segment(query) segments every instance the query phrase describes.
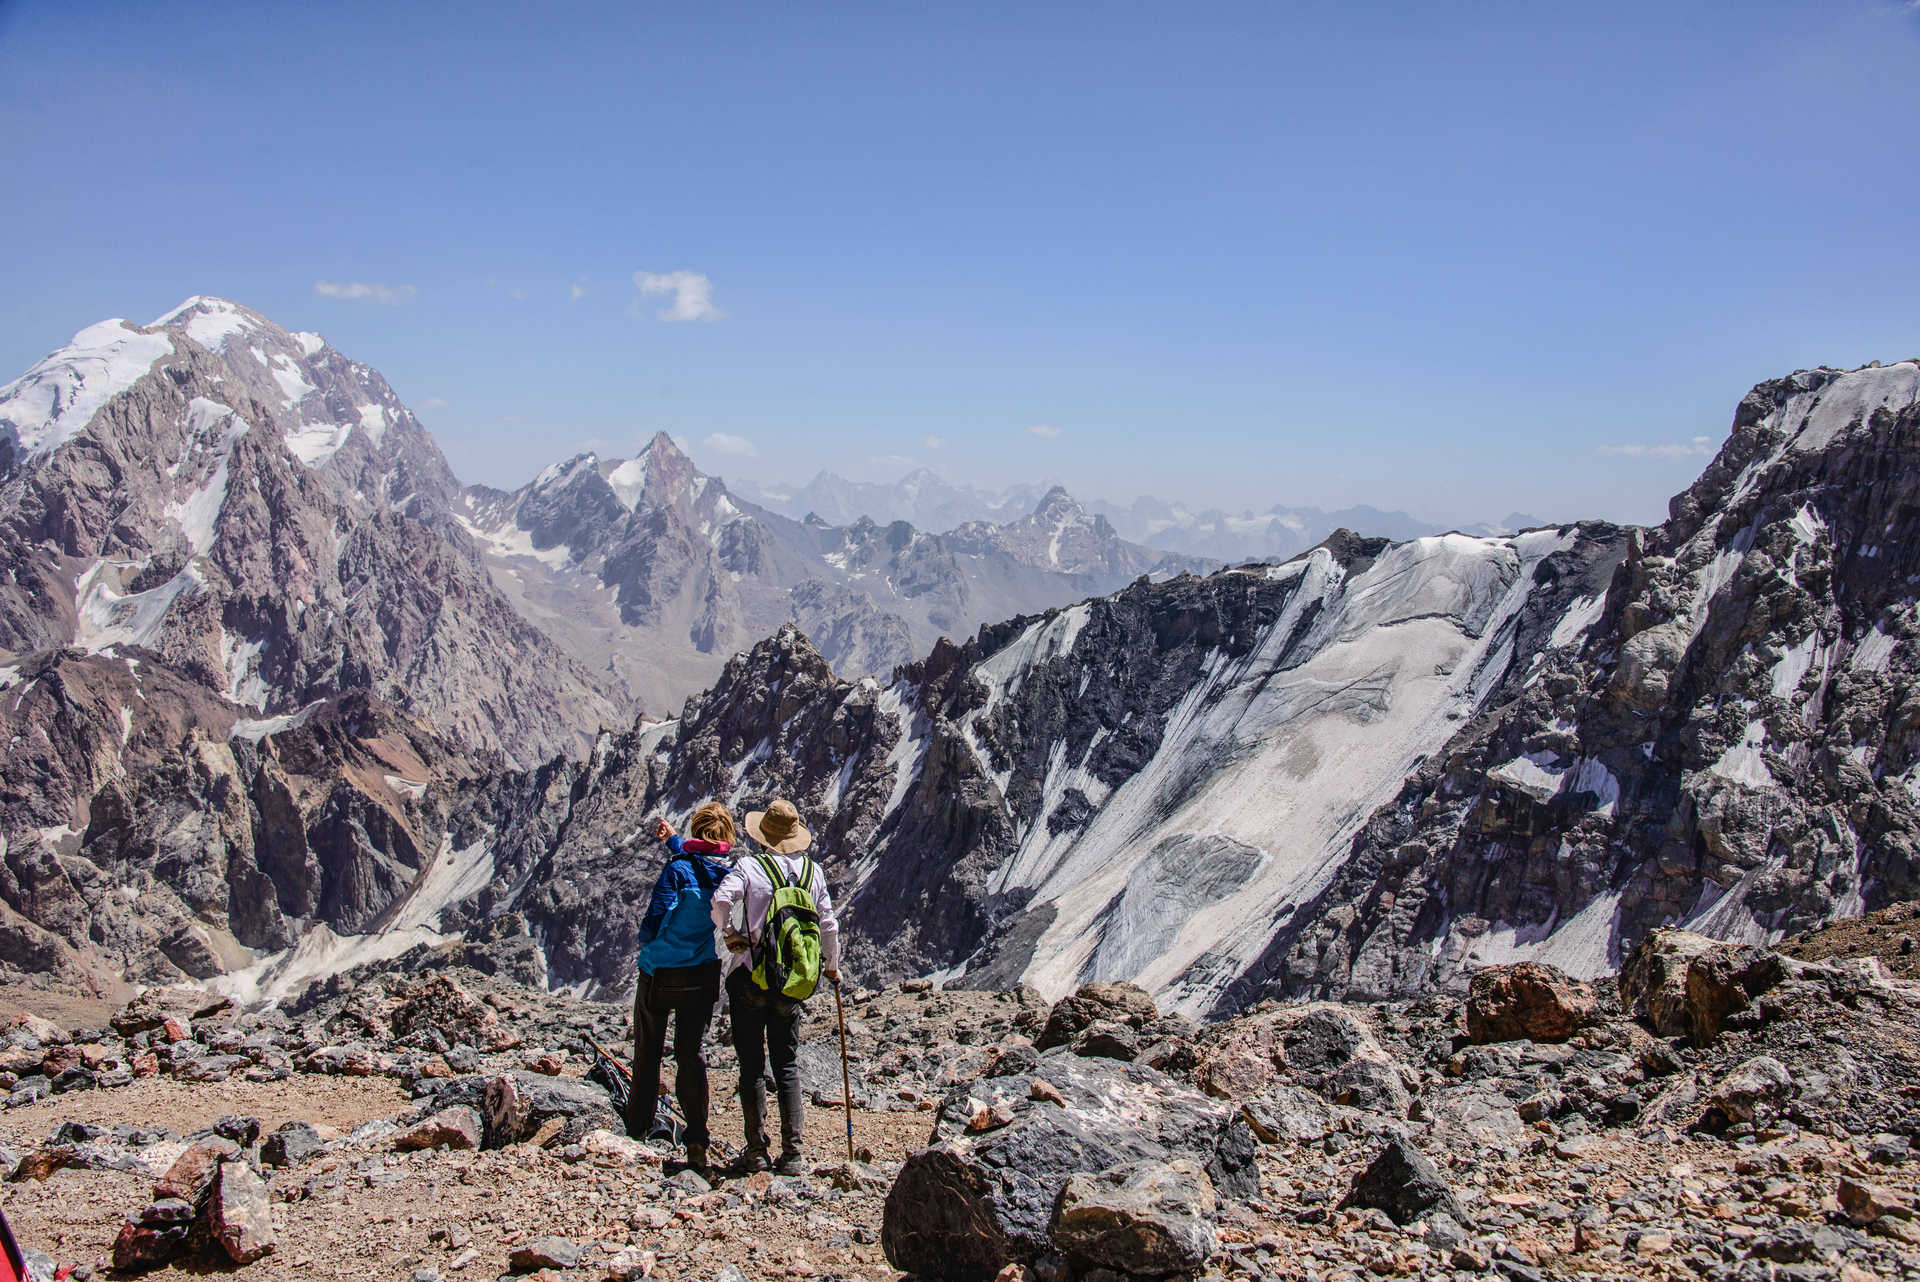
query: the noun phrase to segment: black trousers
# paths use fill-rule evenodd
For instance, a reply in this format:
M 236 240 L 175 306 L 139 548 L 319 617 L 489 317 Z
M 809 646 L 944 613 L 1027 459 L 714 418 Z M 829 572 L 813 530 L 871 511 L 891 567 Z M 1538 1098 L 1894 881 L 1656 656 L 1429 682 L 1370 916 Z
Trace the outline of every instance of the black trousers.
M 641 972 L 637 982 L 634 1013 L 635 1047 L 632 1088 L 628 1103 L 627 1129 L 630 1136 L 642 1140 L 654 1131 L 660 1073 L 669 1016 L 674 1023 L 674 1052 L 677 1068 L 675 1093 L 686 1123 L 685 1143 L 700 1146 L 709 1142 L 709 1085 L 702 1044 L 718 1001 L 720 964 L 717 960 L 691 967 L 661 967 L 651 974 Z
M 801 1148 L 804 1103 L 798 1058 L 800 1007 L 770 997 L 753 983 L 747 966 L 734 968 L 727 980 L 733 1042 L 740 1067 L 741 1094 L 764 1100 L 763 1079 L 770 1060 L 776 1087 L 783 1149 L 796 1152 Z

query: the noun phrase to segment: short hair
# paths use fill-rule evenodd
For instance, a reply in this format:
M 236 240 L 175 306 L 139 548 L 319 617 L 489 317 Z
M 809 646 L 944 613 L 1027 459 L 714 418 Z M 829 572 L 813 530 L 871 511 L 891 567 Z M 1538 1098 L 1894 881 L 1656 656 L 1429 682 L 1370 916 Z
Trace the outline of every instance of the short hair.
M 735 839 L 735 824 L 727 808 L 719 801 L 709 801 L 697 809 L 689 823 L 689 832 L 694 838 L 720 843 L 732 844 Z

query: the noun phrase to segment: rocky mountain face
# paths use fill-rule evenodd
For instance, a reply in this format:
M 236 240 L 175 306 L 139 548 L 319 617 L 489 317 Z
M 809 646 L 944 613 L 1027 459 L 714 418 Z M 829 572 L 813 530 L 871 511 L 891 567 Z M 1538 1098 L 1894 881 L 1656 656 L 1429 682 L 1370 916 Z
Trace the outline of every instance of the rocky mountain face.
M 280 717 L 256 718 L 153 656 L 119 658 L 68 651 L 45 651 L 0 668 L 0 734 L 10 746 L 0 781 L 0 972 L 13 982 L 56 982 L 71 989 L 112 993 L 123 985 L 209 980 L 270 953 L 310 978 L 350 959 L 437 938 L 444 902 L 478 889 L 460 882 L 450 831 L 453 798 L 462 785 L 499 775 L 501 760 L 453 747 L 423 723 L 363 691 L 334 696 Z M 366 937 L 362 954 L 339 946 L 340 936 Z
M 1128 545 L 1103 521 L 1089 516 L 1062 490 L 1051 491 L 1035 511 L 1002 525 L 977 523 L 937 536 L 904 522 L 791 520 L 734 497 L 722 480 L 700 473 L 667 435 L 659 433 L 635 459 L 603 461 L 590 453 L 554 466 L 513 494 L 479 488 L 467 493 L 455 517 L 490 558 L 496 582 L 526 616 L 652 709 L 672 709 L 716 678 L 727 658 L 790 622 L 803 628 L 837 670 L 851 676 L 889 673 L 946 636 L 968 636 L 982 624 L 1113 590 L 1144 573 L 1173 573 L 1205 564 Z
M 609 736 L 531 835 L 497 824 L 489 839 L 507 885 L 482 911 L 518 911 L 537 927 L 556 983 L 623 984 L 629 935 L 657 858 L 639 835 L 650 818 L 714 795 L 739 805 L 787 794 L 815 828 L 844 904 L 852 963 L 874 976 L 937 972 L 953 983 L 1032 983 L 1048 994 L 1124 976 L 1192 1015 L 1243 1008 L 1269 992 L 1375 997 L 1449 986 L 1487 963 L 1540 957 L 1580 976 L 1606 973 L 1654 926 L 1675 922 L 1727 938 L 1763 940 L 1911 892 L 1912 746 L 1902 716 L 1912 604 L 1904 511 L 1919 366 L 1813 372 L 1761 387 L 1743 402 L 1727 448 L 1657 530 L 1590 524 L 1491 539 L 1452 534 L 1397 544 L 1343 534 L 1293 562 L 1154 584 L 984 629 L 965 645 L 941 644 L 892 683 L 844 680 L 791 628 L 736 659 L 679 720 Z
M 1091 979 L 1134 977 L 1188 1009 L 1206 1009 L 1264 950 L 1278 918 L 1334 877 L 1367 816 L 1545 647 L 1571 604 L 1602 590 L 1626 540 L 1617 528 L 1577 528 L 1494 541 L 1451 537 L 1398 545 L 1346 536 L 1289 565 L 1136 585 L 1114 596 L 986 628 L 963 647 L 944 642 L 890 686 L 841 680 L 806 638 L 791 628 L 732 661 L 711 691 L 690 702 L 680 721 L 609 737 L 569 793 L 557 848 L 498 832 L 502 879 L 527 888 L 508 904 L 537 926 L 556 982 L 624 983 L 628 940 L 655 858 L 638 836 L 649 817 L 716 795 L 737 805 L 778 793 L 792 798 L 816 830 L 845 906 L 851 957 L 872 974 L 946 973 L 984 984 L 1026 979 L 1048 992 Z
M 445 513 L 458 488 L 434 444 L 377 373 L 342 356 L 314 334 L 290 334 L 249 310 L 219 300 L 194 299 L 147 328 L 112 320 L 90 328 L 0 391 L 0 561 L 9 571 L 0 589 L 0 650 L 22 655 L 69 646 L 91 654 L 149 653 L 231 700 L 262 713 L 284 713 L 351 690 L 371 690 L 427 717 L 456 739 L 537 759 L 583 745 L 597 725 L 626 719 L 626 708 L 540 632 L 517 615 Z
M 1674 921 L 1719 937 L 1758 943 L 1914 894 L 1920 662 L 1915 653 L 1916 485 L 1920 485 L 1920 362 L 1848 371 L 1813 370 L 1757 386 L 1740 404 L 1729 440 L 1696 483 L 1674 499 L 1665 525 L 1633 533 L 1605 591 L 1581 598 L 1555 626 L 1561 639 L 1418 770 L 1357 836 L 1342 874 L 1283 926 L 1233 999 L 1268 990 L 1379 993 L 1414 989 L 1459 968 L 1530 954 L 1582 972 L 1610 968 L 1653 927 Z

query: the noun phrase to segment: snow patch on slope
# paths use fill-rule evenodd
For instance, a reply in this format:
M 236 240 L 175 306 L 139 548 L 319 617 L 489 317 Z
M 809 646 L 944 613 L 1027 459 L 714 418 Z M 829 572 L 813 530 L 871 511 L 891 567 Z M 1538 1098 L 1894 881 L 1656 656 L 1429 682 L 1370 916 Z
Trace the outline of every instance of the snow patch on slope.
M 0 428 L 10 428 L 23 455 L 38 459 L 52 452 L 81 432 L 104 406 L 147 374 L 156 361 L 173 353 L 172 340 L 163 333 L 143 333 L 121 319 L 111 319 L 81 330 L 66 346 L 46 356 L 21 377 L 0 388 Z

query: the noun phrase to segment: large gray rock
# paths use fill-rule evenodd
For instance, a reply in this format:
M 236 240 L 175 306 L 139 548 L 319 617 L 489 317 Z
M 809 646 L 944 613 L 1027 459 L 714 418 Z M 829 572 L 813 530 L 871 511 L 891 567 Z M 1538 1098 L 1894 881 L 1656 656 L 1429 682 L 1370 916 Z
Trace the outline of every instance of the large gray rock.
M 1217 1209 L 1212 1186 L 1205 1172 L 1188 1159 L 1176 1159 L 1165 1163 L 1132 1163 L 1091 1174 L 1077 1173 L 1069 1177 L 1061 1191 L 1051 1230 L 1052 1241 L 1068 1259 L 1084 1266 L 1103 1267 L 1135 1275 L 1157 1276 L 1197 1270 L 1219 1246 L 1214 1220 Z
M 1069 1177 L 1137 1163 L 1162 1164 L 1178 1159 L 1225 1174 L 1226 1184 L 1210 1175 L 1220 1194 L 1244 1198 L 1258 1193 L 1257 1172 L 1250 1170 L 1251 1137 L 1233 1109 L 1208 1099 L 1154 1070 L 1113 1060 L 1080 1058 L 1062 1047 L 1041 1057 L 1040 1074 L 1066 1102 L 1030 1099 L 1022 1078 L 991 1078 L 952 1093 L 936 1116 L 932 1145 L 908 1157 L 887 1198 L 882 1237 L 889 1261 L 905 1271 L 958 1280 L 992 1277 L 1006 1262 L 1034 1260 L 1048 1251 L 1053 1214 Z M 977 1133 L 967 1129 L 977 1104 L 1005 1107 L 1013 1115 L 1009 1124 Z
M 1397 1224 L 1408 1224 L 1435 1211 L 1447 1213 L 1456 1223 L 1470 1223 L 1470 1218 L 1435 1165 L 1407 1139 L 1395 1136 L 1357 1176 L 1340 1206 L 1374 1207 L 1386 1212 Z

